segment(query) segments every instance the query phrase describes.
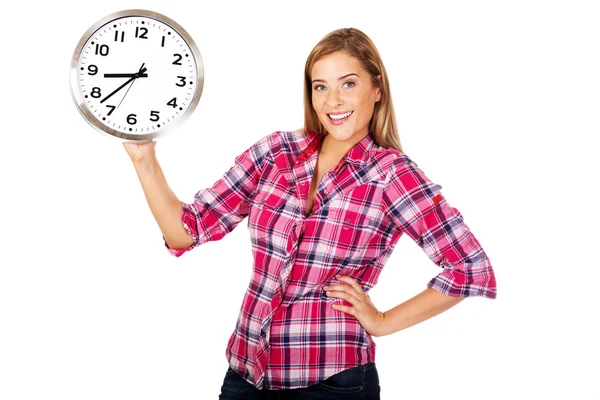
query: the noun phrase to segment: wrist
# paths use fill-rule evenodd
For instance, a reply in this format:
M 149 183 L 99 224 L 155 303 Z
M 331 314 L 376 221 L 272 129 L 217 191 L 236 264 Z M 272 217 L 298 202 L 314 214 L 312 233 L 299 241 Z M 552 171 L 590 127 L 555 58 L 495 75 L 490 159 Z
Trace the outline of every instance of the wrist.
M 376 337 L 380 337 L 388 335 L 392 333 L 387 325 L 386 313 L 384 312 L 378 311 L 377 317 L 378 321 L 376 331 L 371 335 Z

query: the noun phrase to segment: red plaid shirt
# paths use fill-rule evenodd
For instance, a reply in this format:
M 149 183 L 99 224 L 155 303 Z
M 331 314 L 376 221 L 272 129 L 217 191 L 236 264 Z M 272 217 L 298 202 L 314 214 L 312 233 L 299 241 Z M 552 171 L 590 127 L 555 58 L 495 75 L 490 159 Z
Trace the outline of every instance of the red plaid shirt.
M 336 282 L 336 274 L 354 277 L 366 292 L 373 287 L 400 237 L 404 232 L 421 247 L 433 262 L 444 269 L 426 285 L 450 296 L 496 298 L 496 283 L 490 260 L 456 208 L 451 207 L 440 192 L 441 186 L 430 181 L 414 161 L 400 151 L 380 147 L 369 133 L 340 160 L 338 165 L 324 175 L 316 191 L 312 212 L 305 217 L 307 197 L 317 158 L 320 135 L 315 133 L 305 135 L 300 132 L 275 132 L 262 138 L 235 159 L 235 164 L 212 187 L 200 190 L 191 204 L 183 203 L 182 223 L 195 242 L 188 249 L 168 249 L 175 257 L 203 243 L 221 239 L 247 217 L 253 256 L 253 273 L 242 304 L 236 327 L 229 341 L 226 354 L 232 368 L 257 388 L 289 389 L 309 386 L 343 370 L 373 361 L 375 357 L 375 343 L 353 316 L 330 308 L 332 303 L 347 304 L 344 300 L 327 297 L 322 287 Z

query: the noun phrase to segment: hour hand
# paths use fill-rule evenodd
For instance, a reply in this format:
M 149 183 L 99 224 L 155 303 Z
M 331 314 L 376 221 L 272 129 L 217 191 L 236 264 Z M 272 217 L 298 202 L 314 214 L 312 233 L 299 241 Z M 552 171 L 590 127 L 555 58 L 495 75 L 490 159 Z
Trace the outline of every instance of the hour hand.
M 105 78 L 124 78 L 141 77 L 148 77 L 147 73 L 138 74 L 140 73 L 109 73 L 104 75 Z
M 148 74 L 145 74 L 148 68 L 144 68 L 145 63 L 143 63 L 138 72 L 130 75 L 130 78 L 124 83 L 100 101 L 101 104 L 108 100 L 111 97 L 137 78 Z

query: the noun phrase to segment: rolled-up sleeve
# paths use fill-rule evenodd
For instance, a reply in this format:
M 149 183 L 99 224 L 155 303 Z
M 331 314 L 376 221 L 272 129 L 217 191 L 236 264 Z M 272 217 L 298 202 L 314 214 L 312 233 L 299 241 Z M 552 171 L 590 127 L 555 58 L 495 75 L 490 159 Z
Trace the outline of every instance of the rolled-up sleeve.
M 442 186 L 431 181 L 413 160 L 402 153 L 395 161 L 382 201 L 384 210 L 393 223 L 419 245 L 433 262 L 444 270 L 428 282 L 427 286 L 450 296 L 459 297 L 479 296 L 495 299 L 497 294 L 495 275 L 490 261 L 481 245 L 464 221 L 461 213 L 449 204 L 441 192 Z
M 211 187 L 199 190 L 195 195 L 192 203 L 182 202 L 181 221 L 183 226 L 193 239 L 193 243 L 189 247 L 181 249 L 172 249 L 163 237 L 164 245 L 173 256 L 178 257 L 190 250 L 206 242 L 219 240 L 234 229 L 249 213 L 251 205 L 251 200 L 256 190 L 260 175 L 264 167 L 265 161 L 269 156 L 273 141 L 278 132 L 263 137 L 235 158 L 235 163 Z

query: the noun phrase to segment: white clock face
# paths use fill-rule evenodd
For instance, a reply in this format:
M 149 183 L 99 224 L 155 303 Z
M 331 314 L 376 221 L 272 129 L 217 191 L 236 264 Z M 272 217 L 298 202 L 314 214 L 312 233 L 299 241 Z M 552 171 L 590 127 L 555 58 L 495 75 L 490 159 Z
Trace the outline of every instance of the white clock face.
M 85 118 L 96 128 L 115 137 L 125 140 L 144 140 L 153 139 L 173 130 L 187 119 L 198 102 L 203 86 L 203 70 L 199 52 L 188 34 L 173 21 L 159 14 L 142 10 L 132 10 L 114 14 L 104 19 L 84 35 L 73 57 L 71 88 L 78 107 Z

